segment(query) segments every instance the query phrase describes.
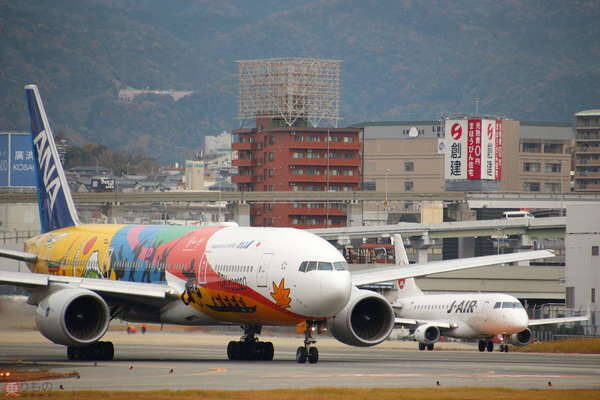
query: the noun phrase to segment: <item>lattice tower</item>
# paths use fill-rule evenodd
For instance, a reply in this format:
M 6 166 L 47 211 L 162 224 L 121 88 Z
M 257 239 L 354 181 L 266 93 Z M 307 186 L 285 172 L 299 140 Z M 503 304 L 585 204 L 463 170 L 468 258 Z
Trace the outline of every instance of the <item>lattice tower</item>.
M 306 120 L 311 126 L 316 127 L 323 121 L 328 121 L 336 127 L 339 120 L 340 96 L 340 74 L 341 60 L 333 60 L 298 58 L 279 58 L 275 59 L 249 60 L 238 61 L 240 86 L 238 119 L 242 120 L 258 118 L 280 118 L 289 126 L 293 126 L 300 119 Z

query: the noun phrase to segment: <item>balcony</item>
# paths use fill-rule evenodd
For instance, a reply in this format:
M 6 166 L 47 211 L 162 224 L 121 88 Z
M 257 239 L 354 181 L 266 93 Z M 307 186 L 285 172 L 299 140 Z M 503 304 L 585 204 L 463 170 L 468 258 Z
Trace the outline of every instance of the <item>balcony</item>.
M 308 229 L 329 228 L 340 228 L 348 226 L 345 224 L 331 224 L 327 225 L 324 223 L 311 225 L 313 224 L 294 224 L 290 223 L 289 226 L 290 227 L 298 229 Z
M 292 182 L 298 183 L 302 182 L 333 183 L 360 183 L 360 176 L 357 175 L 353 176 L 331 176 L 327 177 L 327 175 L 311 175 L 304 174 L 300 175 L 290 175 L 289 180 L 290 184 Z
M 361 143 L 358 141 L 346 143 L 344 142 L 329 142 L 329 143 L 325 141 L 321 142 L 311 142 L 309 141 L 297 142 L 293 141 L 289 146 L 289 148 L 294 149 L 320 149 L 325 150 L 329 149 L 330 151 L 341 150 L 357 150 L 357 151 L 361 149 Z
M 591 154 L 592 153 L 600 153 L 600 146 L 576 146 L 575 151 L 575 153 Z
M 237 167 L 252 167 L 257 165 L 257 164 L 256 160 L 252 159 L 235 159 L 237 160 L 232 160 L 232 166 Z
M 361 159 L 329 159 L 329 163 L 326 158 L 292 158 L 290 155 L 289 162 L 290 165 L 305 166 L 319 166 L 326 167 L 329 165 L 330 167 L 339 166 L 354 166 L 358 167 L 361 166 Z
M 232 150 L 254 150 L 257 148 L 257 144 L 254 142 L 239 142 L 237 143 L 232 143 Z
M 317 208 L 312 208 L 306 207 L 296 208 L 290 205 L 286 206 L 284 210 L 283 208 L 280 212 L 284 212 L 290 215 L 319 216 L 346 216 L 346 211 L 336 207 L 330 206 L 326 208 L 324 203 L 323 207 Z
M 241 175 L 236 175 L 238 176 L 233 176 L 231 177 L 232 183 L 238 183 L 236 184 L 247 183 L 253 183 L 257 182 L 257 177 L 255 176 Z

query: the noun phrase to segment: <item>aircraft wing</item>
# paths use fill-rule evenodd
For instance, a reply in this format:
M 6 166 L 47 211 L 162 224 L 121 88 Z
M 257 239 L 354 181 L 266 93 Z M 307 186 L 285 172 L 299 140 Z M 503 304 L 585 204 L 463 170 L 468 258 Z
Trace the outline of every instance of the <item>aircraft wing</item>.
M 513 262 L 543 258 L 555 257 L 554 253 L 548 250 L 540 250 L 535 251 L 467 258 L 430 262 L 432 263 L 405 265 L 398 265 L 360 270 L 352 273 L 352 283 L 357 286 L 416 277 L 445 272 Z
M 174 297 L 178 295 L 177 291 L 173 288 L 167 285 L 124 281 L 74 277 L 23 272 L 0 271 L 0 285 L 5 284 L 22 287 L 29 288 L 29 289 L 47 287 L 51 284 L 66 284 L 76 287 L 86 289 L 106 295 L 116 295 L 129 298 L 136 297 L 163 299 L 169 297 Z
M 556 318 L 538 319 L 529 320 L 529 326 L 543 325 L 548 324 L 559 324 L 572 322 L 587 321 L 591 318 L 588 314 L 587 316 L 567 317 Z
M 417 326 L 425 324 L 432 325 L 441 328 L 449 329 L 456 328 L 457 326 L 447 321 L 429 320 L 414 319 L 400 318 L 395 318 L 395 325 L 412 326 Z

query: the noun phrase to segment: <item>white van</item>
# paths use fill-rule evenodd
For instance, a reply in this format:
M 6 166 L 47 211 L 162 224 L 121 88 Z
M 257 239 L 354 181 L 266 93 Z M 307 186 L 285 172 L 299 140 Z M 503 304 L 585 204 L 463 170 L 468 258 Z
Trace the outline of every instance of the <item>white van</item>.
M 503 215 L 505 219 L 524 218 L 536 218 L 532 214 L 527 211 L 504 211 Z

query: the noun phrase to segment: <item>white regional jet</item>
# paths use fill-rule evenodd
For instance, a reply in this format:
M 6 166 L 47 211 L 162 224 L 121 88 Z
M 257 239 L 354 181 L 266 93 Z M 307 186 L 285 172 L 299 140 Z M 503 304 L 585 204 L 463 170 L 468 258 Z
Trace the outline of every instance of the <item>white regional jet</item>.
M 395 283 L 398 297 L 392 304 L 397 316 L 396 324 L 411 329 L 413 337 L 419 344 L 419 350 L 433 350 L 434 346 L 441 336 L 457 338 L 479 339 L 479 351 L 493 351 L 494 344 L 492 338 L 499 336 L 501 340 L 500 352 L 508 352 L 508 343 L 518 346 L 528 345 L 532 338 L 531 325 L 556 324 L 589 320 L 589 316 L 584 316 L 529 320 L 527 313 L 517 298 L 506 294 L 494 293 L 433 294 L 429 295 L 422 293 L 413 278 L 399 280 Z M 396 263 L 408 265 L 408 261 L 401 236 L 394 235 Z
M 273 343 L 259 341 L 257 337 L 264 325 L 304 326 L 305 342 L 297 349 L 296 361 L 316 363 L 319 359 L 314 335 L 327 329 L 333 337 L 348 345 L 365 347 L 382 343 L 394 328 L 395 316 L 390 303 L 380 295 L 356 286 L 455 270 L 550 256 L 546 251 L 448 261 L 350 274 L 345 260 L 337 249 L 326 241 L 306 231 L 284 228 L 217 226 L 200 228 L 158 225 L 83 224 L 79 221 L 37 86 L 28 84 L 25 89 L 31 125 L 41 225 L 41 234 L 26 241 L 23 251 L 0 250 L 0 256 L 25 262 L 32 273 L 0 271 L 0 283 L 24 287 L 30 291 L 29 304 L 36 307 L 36 323 L 41 333 L 52 342 L 67 346 L 68 359 L 111 360 L 114 356 L 113 343 L 101 341 L 113 318 L 136 322 L 193 325 L 237 325 L 242 327 L 243 335 L 239 341 L 231 341 L 226 348 L 230 360 L 273 360 Z

